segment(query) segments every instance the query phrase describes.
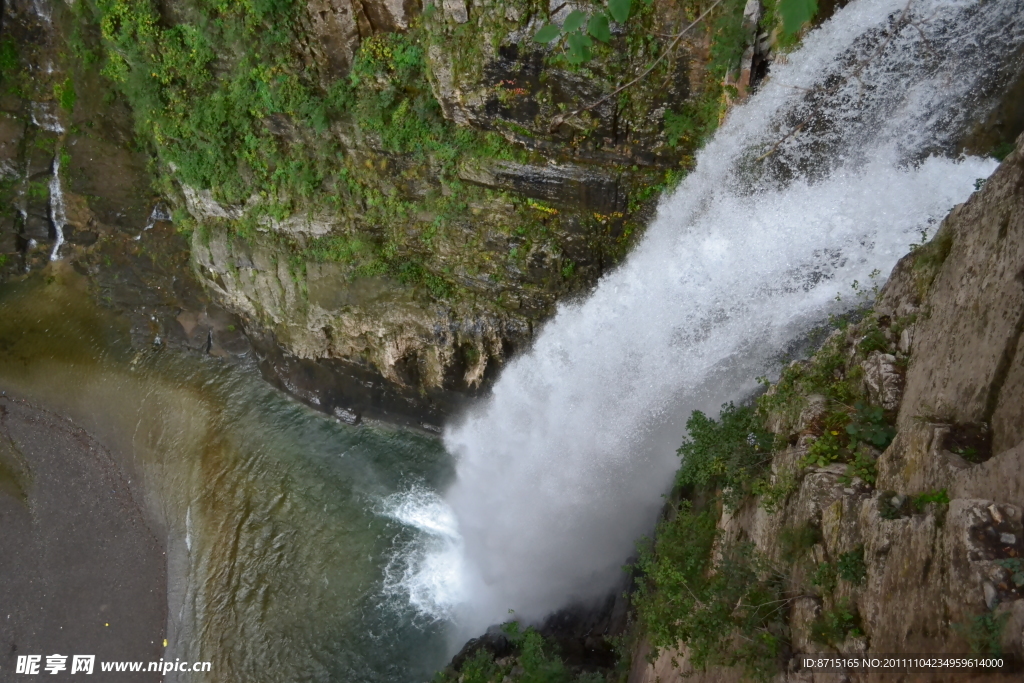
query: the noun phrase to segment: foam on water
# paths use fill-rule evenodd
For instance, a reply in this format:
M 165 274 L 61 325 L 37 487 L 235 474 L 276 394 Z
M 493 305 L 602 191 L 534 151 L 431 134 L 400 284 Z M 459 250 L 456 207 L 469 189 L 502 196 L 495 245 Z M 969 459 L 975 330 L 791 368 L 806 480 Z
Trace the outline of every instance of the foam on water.
M 436 492 L 417 486 L 408 491 L 394 494 L 382 500 L 382 514 L 413 530 L 415 537 L 411 542 L 399 544 L 399 551 L 391 557 L 385 571 L 384 594 L 397 597 L 412 606 L 418 613 L 432 620 L 450 619 L 452 608 L 461 602 L 464 595 L 463 559 L 464 549 L 453 511 Z
M 446 446 L 458 459 L 457 479 L 443 500 L 420 490 L 393 502 L 393 517 L 421 530 L 422 543 L 392 579 L 416 608 L 437 619 L 452 615 L 466 633 L 505 619 L 510 608 L 526 619 L 538 618 L 572 600 L 598 597 L 614 587 L 637 537 L 649 532 L 678 462 L 674 454 L 690 410 L 716 411 L 723 402 L 748 396 L 756 376 L 775 371 L 780 351 L 843 307 L 834 297 L 878 270 L 886 274 L 922 230 L 930 230 L 996 166 L 992 160 L 941 158 L 991 106 L 984 93 L 998 92 L 1008 59 L 1024 42 L 1024 1 L 856 0 L 805 39 L 803 48 L 772 68 L 771 79 L 749 103 L 737 109 L 699 156 L 697 168 L 663 204 L 643 240 L 622 267 L 603 278 L 587 302 L 563 306 L 537 337 L 532 350 L 507 366 L 490 397 L 444 433 Z

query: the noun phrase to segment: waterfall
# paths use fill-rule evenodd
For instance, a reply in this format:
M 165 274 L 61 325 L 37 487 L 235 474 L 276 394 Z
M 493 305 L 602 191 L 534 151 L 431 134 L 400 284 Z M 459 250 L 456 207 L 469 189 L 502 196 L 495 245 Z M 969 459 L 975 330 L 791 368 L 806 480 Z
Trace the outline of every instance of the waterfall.
M 52 175 L 49 185 L 51 221 L 55 231 L 55 242 L 50 257 L 51 261 L 59 259 L 59 251 L 64 242 L 64 235 L 63 231 L 67 221 L 65 204 L 60 177 L 60 158 L 59 153 L 53 160 Z
M 756 376 L 778 371 L 779 352 L 850 303 L 835 302 L 837 293 L 849 293 L 854 279 L 867 284 L 874 270 L 887 273 L 923 230 L 930 230 L 996 166 L 993 160 L 948 157 L 974 121 L 985 118 L 1024 41 L 1024 1 L 855 0 L 804 39 L 801 49 L 774 63 L 769 80 L 749 102 L 736 108 L 699 155 L 696 168 L 663 203 L 643 239 L 621 267 L 604 277 L 586 302 L 562 305 L 526 354 L 509 363 L 488 398 L 445 431 L 445 445 L 457 459 L 457 478 L 437 513 L 455 518 L 460 540 L 442 546 L 434 560 L 409 564 L 436 575 L 409 577 L 410 586 L 437 586 L 436 599 L 418 601 L 437 616 L 454 618 L 461 631 L 471 633 L 508 618 L 508 610 L 535 620 L 573 600 L 599 597 L 615 586 L 638 537 L 650 531 L 679 459 L 675 455 L 688 414 L 696 408 L 716 414 L 721 403 L 750 396 Z

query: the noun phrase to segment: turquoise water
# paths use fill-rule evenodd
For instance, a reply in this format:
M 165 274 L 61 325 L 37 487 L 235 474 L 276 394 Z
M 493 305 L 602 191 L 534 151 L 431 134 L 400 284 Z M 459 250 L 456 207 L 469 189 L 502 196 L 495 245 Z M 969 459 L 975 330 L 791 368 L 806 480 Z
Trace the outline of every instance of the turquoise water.
M 446 623 L 419 617 L 396 581 L 424 541 L 421 532 L 395 519 L 394 502 L 413 491 L 428 495 L 448 485 L 453 466 L 438 440 L 400 429 L 348 426 L 321 415 L 265 385 L 254 369 L 156 348 L 139 353 L 128 347 L 126 329 L 115 317 L 92 306 L 76 275 L 69 270 L 0 289 L 0 386 L 69 416 L 112 449 L 169 544 L 169 656 L 213 661 L 211 681 L 286 681 L 391 682 L 428 680 L 447 657 Z

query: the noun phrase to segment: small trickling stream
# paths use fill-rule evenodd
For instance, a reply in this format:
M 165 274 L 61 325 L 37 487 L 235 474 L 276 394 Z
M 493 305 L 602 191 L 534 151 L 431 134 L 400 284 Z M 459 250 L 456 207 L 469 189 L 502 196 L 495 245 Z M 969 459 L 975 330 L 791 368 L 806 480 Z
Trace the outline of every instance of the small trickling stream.
M 60 249 L 64 242 L 64 229 L 67 222 L 65 203 L 60 174 L 60 157 L 58 154 L 53 161 L 52 174 L 49 186 L 50 198 L 50 215 L 55 234 L 55 242 L 51 252 L 50 261 L 60 259 Z

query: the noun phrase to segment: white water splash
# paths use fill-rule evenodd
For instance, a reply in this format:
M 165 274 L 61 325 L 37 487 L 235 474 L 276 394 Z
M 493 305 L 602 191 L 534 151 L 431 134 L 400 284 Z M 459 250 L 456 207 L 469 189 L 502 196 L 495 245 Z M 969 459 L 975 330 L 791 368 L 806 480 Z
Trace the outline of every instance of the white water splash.
M 385 571 L 384 592 L 405 601 L 421 614 L 433 620 L 446 619 L 451 616 L 451 607 L 459 603 L 464 595 L 462 558 L 464 549 L 453 511 L 437 493 L 421 487 L 415 487 L 409 491 L 390 495 L 382 501 L 382 514 L 414 530 L 416 537 L 409 545 L 402 544 L 400 553 L 392 557 Z
M 972 121 L 984 117 L 1007 61 L 1024 42 L 1024 1 L 856 0 L 805 39 L 804 47 L 773 68 L 771 81 L 747 104 L 737 109 L 699 156 L 697 168 L 663 205 L 640 245 L 622 267 L 602 279 L 592 296 L 582 305 L 564 305 L 537 338 L 532 350 L 506 367 L 490 398 L 444 434 L 446 445 L 458 459 L 457 480 L 445 497 L 457 521 L 458 537 L 446 517 L 444 540 L 433 555 L 409 565 L 403 584 L 418 587 L 412 604 L 437 617 L 453 614 L 463 630 L 473 633 L 506 617 L 509 608 L 525 619 L 537 619 L 575 599 L 598 598 L 615 585 L 636 538 L 649 531 L 678 461 L 674 454 L 687 416 L 694 409 L 716 412 L 721 403 L 750 395 L 754 377 L 774 370 L 779 351 L 840 309 L 833 297 L 877 269 L 887 273 L 922 229 L 933 226 L 995 168 L 993 160 L 928 158 L 929 154 L 953 149 Z
M 31 119 L 34 125 L 44 130 L 59 134 L 64 134 L 65 130 L 58 116 L 55 112 L 55 105 L 51 102 L 32 102 L 30 110 Z
M 150 214 L 146 225 L 144 226 L 143 231 L 150 230 L 155 226 L 156 222 L 160 221 L 163 222 L 172 220 L 172 216 L 165 205 L 161 202 L 156 204 L 155 204 Z
M 65 201 L 60 178 L 60 159 L 59 155 L 54 158 L 52 170 L 52 176 L 49 184 L 50 202 L 50 216 L 55 232 L 56 240 L 50 255 L 50 261 L 58 260 L 60 248 L 64 243 L 64 228 L 67 222 Z
M 49 4 L 48 0 L 32 0 L 32 7 L 38 18 L 42 19 L 45 24 L 52 24 L 52 9 Z

